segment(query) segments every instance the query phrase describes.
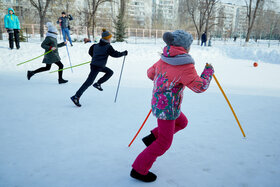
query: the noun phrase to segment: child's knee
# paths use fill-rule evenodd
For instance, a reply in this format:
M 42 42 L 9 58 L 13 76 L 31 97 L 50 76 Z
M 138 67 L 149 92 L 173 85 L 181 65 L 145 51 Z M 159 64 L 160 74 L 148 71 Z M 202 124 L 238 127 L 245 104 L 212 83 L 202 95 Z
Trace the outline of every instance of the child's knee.
M 111 77 L 114 73 L 111 69 L 108 73 Z
M 168 139 L 164 140 L 161 139 L 157 140 L 156 140 L 159 147 L 158 152 L 158 154 L 161 156 L 162 155 L 171 147 L 172 143 L 172 139 L 166 140 Z
M 50 70 L 51 69 L 51 65 L 47 65 L 45 68 L 46 70 Z

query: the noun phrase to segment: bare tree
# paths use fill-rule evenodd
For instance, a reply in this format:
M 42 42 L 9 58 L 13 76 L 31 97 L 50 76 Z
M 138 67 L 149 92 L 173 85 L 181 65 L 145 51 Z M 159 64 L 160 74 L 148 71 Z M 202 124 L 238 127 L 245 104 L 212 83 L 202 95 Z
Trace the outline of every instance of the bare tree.
M 186 7 L 188 12 L 191 17 L 193 23 L 195 27 L 197 34 L 198 44 L 199 46 L 199 42 L 201 35 L 203 27 L 205 24 L 206 11 L 199 8 L 198 7 L 200 3 L 200 1 L 196 0 L 188 0 L 190 1 L 186 1 L 187 5 Z M 199 11 L 198 13 L 196 12 Z M 198 18 L 197 16 L 198 14 Z
M 30 0 L 30 2 L 37 10 L 39 14 L 40 24 L 40 34 L 41 40 L 44 36 L 44 25 L 45 23 L 46 13 L 50 3 L 53 0 L 38 0 L 38 4 L 37 2 L 36 4 L 34 0 Z
M 90 29 L 91 27 L 91 31 L 93 38 L 95 37 L 94 34 L 95 27 L 97 22 L 96 21 L 96 17 L 97 11 L 100 5 L 106 2 L 112 2 L 112 0 L 85 0 L 84 3 L 85 3 L 83 7 L 77 11 L 82 15 L 82 16 L 84 20 L 84 23 L 87 28 L 87 34 L 89 39 L 90 37 Z
M 0 40 L 3 40 L 3 34 L 2 36 L 3 33 L 1 25 L 3 19 L 1 15 L 0 20 Z M 0 10 L 2 13 L 4 6 L 2 2 L 1 0 L 0 3 Z
M 247 0 L 245 0 L 246 5 L 247 9 L 247 13 L 248 23 L 246 37 L 245 41 L 246 43 L 249 42 L 250 36 L 252 32 L 253 27 L 255 22 L 256 16 L 257 18 L 257 13 L 259 9 L 261 3 L 262 3 L 266 0 L 255 0 L 253 3 L 253 0 L 249 0 L 249 4 Z
M 215 23 L 215 19 L 220 17 L 215 16 L 214 8 L 215 8 L 218 1 L 219 0 L 206 0 L 206 15 L 205 28 L 205 32 L 207 36 L 209 30 L 215 25 L 218 23 Z M 221 18 L 224 19 L 224 17 Z
M 52 1 L 52 3 L 50 5 L 50 12 L 52 12 L 52 16 L 57 20 L 57 17 L 61 16 L 61 12 L 63 11 L 67 13 L 68 15 L 69 13 L 74 11 L 75 13 L 76 7 L 74 6 L 76 1 L 77 0 L 54 0 L 56 1 Z M 70 14 L 73 15 L 73 13 Z
M 200 38 L 203 32 L 203 31 L 207 33 L 209 29 L 215 25 L 213 20 L 215 19 L 213 12 L 214 8 L 218 1 L 219 0 L 187 0 L 189 1 L 185 1 L 186 5 L 187 11 L 191 17 L 194 25 L 195 26 L 198 38 L 198 43 L 199 45 Z

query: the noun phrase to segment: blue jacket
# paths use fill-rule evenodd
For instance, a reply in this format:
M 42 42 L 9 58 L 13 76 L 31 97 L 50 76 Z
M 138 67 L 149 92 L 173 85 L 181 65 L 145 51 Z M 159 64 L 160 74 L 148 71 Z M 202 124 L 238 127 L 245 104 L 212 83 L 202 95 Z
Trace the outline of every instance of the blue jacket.
M 57 22 L 57 24 L 60 24 L 61 28 L 68 28 L 69 26 L 69 19 L 70 21 L 73 20 L 73 17 L 70 15 L 65 17 L 60 17 Z M 61 20 L 61 22 L 58 21 Z
M 9 12 L 10 10 L 14 12 L 15 11 L 11 8 L 8 9 L 8 13 L 9 14 L 5 15 L 4 20 L 5 28 L 10 29 L 20 29 L 20 23 L 18 17 L 14 14 L 10 14 Z

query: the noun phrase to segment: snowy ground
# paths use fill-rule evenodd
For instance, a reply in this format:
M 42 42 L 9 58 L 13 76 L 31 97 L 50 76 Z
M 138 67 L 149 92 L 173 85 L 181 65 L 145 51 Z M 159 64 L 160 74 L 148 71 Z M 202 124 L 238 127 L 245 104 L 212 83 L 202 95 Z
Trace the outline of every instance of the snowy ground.
M 42 58 L 19 66 L 15 64 L 43 54 L 39 40 L 21 44 L 21 50 L 7 50 L 8 41 L 0 41 L 0 187 L 89 187 L 118 186 L 122 187 L 143 186 L 218 187 L 222 186 L 229 187 L 280 187 L 280 125 L 279 121 L 280 99 L 280 52 L 279 47 L 244 47 L 216 42 L 213 47 L 192 46 L 191 53 L 195 60 L 198 73 L 200 74 L 206 62 L 212 63 L 215 69 L 215 73 L 231 102 L 248 138 L 244 139 L 234 118 L 219 89 L 213 79 L 208 91 L 202 94 L 196 94 L 186 89 L 182 109 L 189 120 L 188 127 L 176 135 L 170 150 L 156 161 L 151 170 L 158 176 L 157 182 L 144 184 L 129 177 L 131 165 L 136 157 L 145 147 L 141 140 L 156 124 L 156 118 L 151 116 L 131 148 L 127 147 L 143 121 L 150 109 L 152 82 L 146 78 L 146 69 L 159 59 L 159 54 L 163 47 L 163 43 L 149 44 L 118 43 L 112 44 L 114 48 L 121 51 L 127 49 L 129 54 L 126 60 L 118 100 L 114 104 L 114 99 L 123 58 L 115 59 L 109 58 L 108 66 L 114 70 L 115 74 L 103 87 L 103 93 L 91 87 L 86 91 L 81 99 L 82 108 L 75 107 L 69 97 L 73 95 L 86 78 L 89 71 L 89 65 L 75 68 L 72 74 L 70 70 L 64 71 L 64 78 L 69 80 L 69 84 L 61 85 L 57 84 L 57 74 L 42 73 L 34 76 L 29 82 L 26 78 L 26 71 L 41 67 Z M 87 53 L 90 44 L 74 43 L 74 47 L 69 48 L 73 65 L 89 61 L 90 57 Z M 65 47 L 60 49 L 60 55 L 65 66 L 69 66 Z M 252 67 L 255 60 L 260 65 L 256 68 Z M 52 70 L 58 69 L 54 64 Z

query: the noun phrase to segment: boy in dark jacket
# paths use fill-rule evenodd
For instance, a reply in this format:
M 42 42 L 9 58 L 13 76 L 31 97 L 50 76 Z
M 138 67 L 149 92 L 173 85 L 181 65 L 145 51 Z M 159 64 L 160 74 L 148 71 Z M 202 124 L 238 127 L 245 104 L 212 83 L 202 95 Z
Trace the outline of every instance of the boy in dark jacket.
M 27 72 L 27 78 L 29 81 L 31 77 L 37 73 L 38 73 L 50 70 L 53 63 L 54 63 L 60 68 L 58 69 L 63 69 L 63 65 L 60 60 L 61 60 L 60 55 L 59 57 L 58 49 L 56 48 L 62 47 L 66 45 L 66 42 L 64 42 L 57 44 L 57 31 L 56 27 L 53 26 L 52 23 L 48 22 L 47 24 L 48 32 L 47 32 L 45 40 L 42 42 L 41 46 L 44 50 L 45 48 L 45 53 L 46 53 L 51 50 L 53 50 L 52 51 L 44 56 L 43 63 L 47 64 L 46 65 L 46 67 L 42 67 L 36 70 Z M 60 84 L 68 82 L 68 81 L 63 79 L 62 77 L 63 71 L 59 71 L 58 74 L 58 83 Z
M 115 50 L 114 49 L 110 44 L 112 34 L 104 29 L 102 29 L 102 38 L 98 44 L 95 44 L 90 47 L 89 51 L 89 55 L 92 56 L 91 69 L 90 73 L 87 79 L 74 96 L 71 97 L 71 99 L 74 103 L 76 106 L 81 107 L 79 100 L 84 91 L 91 85 L 101 91 L 102 91 L 101 84 L 105 82 L 113 75 L 113 71 L 110 68 L 106 67 L 106 64 L 109 56 L 115 57 L 116 58 L 124 56 L 125 56 L 129 53 L 126 50 L 122 52 L 119 52 Z M 100 78 L 97 82 L 93 84 L 94 81 L 99 72 L 104 72 L 105 74 L 104 76 Z

